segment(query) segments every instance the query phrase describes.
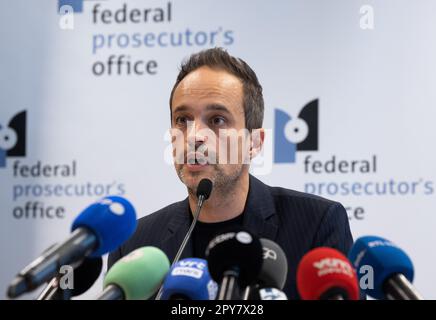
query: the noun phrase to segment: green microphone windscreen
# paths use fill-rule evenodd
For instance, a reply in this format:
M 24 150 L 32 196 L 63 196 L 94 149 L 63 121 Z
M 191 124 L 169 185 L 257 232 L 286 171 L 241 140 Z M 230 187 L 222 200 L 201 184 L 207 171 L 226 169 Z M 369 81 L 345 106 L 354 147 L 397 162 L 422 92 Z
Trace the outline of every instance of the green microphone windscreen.
M 147 246 L 135 250 L 115 263 L 108 272 L 104 280 L 104 287 L 111 285 L 115 285 L 123 290 L 125 300 L 140 300 L 147 299 L 155 293 L 161 284 L 169 270 L 170 264 L 168 259 L 164 252 L 157 248 L 151 246 Z

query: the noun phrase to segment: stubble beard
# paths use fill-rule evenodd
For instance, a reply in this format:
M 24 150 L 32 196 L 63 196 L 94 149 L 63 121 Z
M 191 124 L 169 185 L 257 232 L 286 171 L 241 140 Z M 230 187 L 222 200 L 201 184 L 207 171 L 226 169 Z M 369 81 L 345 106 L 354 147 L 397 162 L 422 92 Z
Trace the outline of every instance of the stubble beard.
M 219 165 L 211 165 L 213 169 L 212 173 L 208 173 L 204 178 L 207 178 L 211 180 L 213 184 L 213 193 L 217 195 L 220 198 L 226 198 L 230 196 L 234 192 L 241 177 L 243 173 L 244 165 L 240 164 L 230 173 L 226 173 Z M 197 185 L 188 184 L 186 176 L 185 178 L 184 166 L 180 165 L 176 170 L 179 178 L 186 186 L 190 195 L 196 197 Z M 205 173 L 201 172 L 189 172 L 188 174 L 192 177 L 198 177 Z M 196 182 L 199 183 L 200 181 Z

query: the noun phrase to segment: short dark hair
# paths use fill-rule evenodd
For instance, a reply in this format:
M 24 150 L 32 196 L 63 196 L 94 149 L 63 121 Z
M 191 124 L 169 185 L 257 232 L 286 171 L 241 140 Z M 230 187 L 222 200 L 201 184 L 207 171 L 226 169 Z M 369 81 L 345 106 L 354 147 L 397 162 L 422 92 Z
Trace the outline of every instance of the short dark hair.
M 262 87 L 259 82 L 255 73 L 246 62 L 239 58 L 233 57 L 225 50 L 221 48 L 212 48 L 193 54 L 186 60 L 182 64 L 176 81 L 171 92 L 170 101 L 170 112 L 172 118 L 172 113 L 171 106 L 174 93 L 179 83 L 190 73 L 203 66 L 209 67 L 213 69 L 221 69 L 228 72 L 240 79 L 243 85 L 243 104 L 246 128 L 249 130 L 261 128 L 264 114 L 264 102 L 262 92 Z

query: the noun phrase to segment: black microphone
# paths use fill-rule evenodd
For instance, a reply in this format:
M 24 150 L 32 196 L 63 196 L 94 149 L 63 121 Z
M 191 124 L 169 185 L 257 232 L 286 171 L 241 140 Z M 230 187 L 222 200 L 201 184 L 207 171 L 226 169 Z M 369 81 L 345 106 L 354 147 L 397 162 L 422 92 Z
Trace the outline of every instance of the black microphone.
M 240 230 L 233 232 L 228 232 L 217 236 L 211 240 L 206 250 L 206 255 L 209 267 L 209 271 L 212 277 L 220 286 L 217 300 L 241 300 L 241 295 L 240 289 L 254 284 L 259 275 L 263 261 L 263 255 L 262 246 L 258 238 L 257 238 L 250 233 L 244 230 Z
M 274 289 L 283 290 L 286 281 L 288 270 L 287 258 L 281 247 L 273 241 L 268 239 L 262 238 L 260 241 L 262 245 L 263 255 L 263 264 L 255 285 L 247 288 L 244 294 L 244 300 L 261 300 L 260 289 Z
M 59 274 L 51 280 L 46 287 L 36 299 L 37 300 L 68 300 L 72 297 L 78 296 L 86 292 L 95 282 L 98 278 L 101 272 L 103 263 L 102 262 L 102 257 L 94 258 L 89 257 L 84 259 L 82 264 L 74 270 L 73 277 L 73 286 L 71 289 L 67 288 L 61 288 L 60 282 L 62 275 Z
M 172 266 L 179 261 L 180 258 L 188 242 L 199 217 L 201 209 L 203 205 L 205 200 L 209 198 L 212 191 L 213 184 L 211 180 L 204 178 L 199 183 L 197 189 L 196 195 L 198 200 L 196 210 L 193 216 L 193 220 L 189 229 L 172 263 Z M 156 296 L 156 300 L 160 300 L 163 290 L 163 286 L 161 286 Z

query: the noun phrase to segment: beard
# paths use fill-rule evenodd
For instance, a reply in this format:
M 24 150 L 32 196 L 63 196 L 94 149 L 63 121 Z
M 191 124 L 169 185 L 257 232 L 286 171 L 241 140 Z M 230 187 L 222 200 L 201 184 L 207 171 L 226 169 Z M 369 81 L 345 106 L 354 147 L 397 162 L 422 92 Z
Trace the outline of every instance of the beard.
M 243 173 L 245 165 L 241 164 L 229 165 L 209 165 L 210 169 L 206 172 L 199 171 L 197 172 L 188 172 L 184 171 L 184 165 L 178 165 L 176 169 L 179 178 L 186 186 L 190 195 L 196 195 L 198 183 L 204 178 L 208 178 L 212 181 L 214 193 L 219 193 L 217 194 L 223 195 L 227 194 L 235 189 Z M 230 166 L 232 170 L 224 170 L 223 166 L 229 167 Z

